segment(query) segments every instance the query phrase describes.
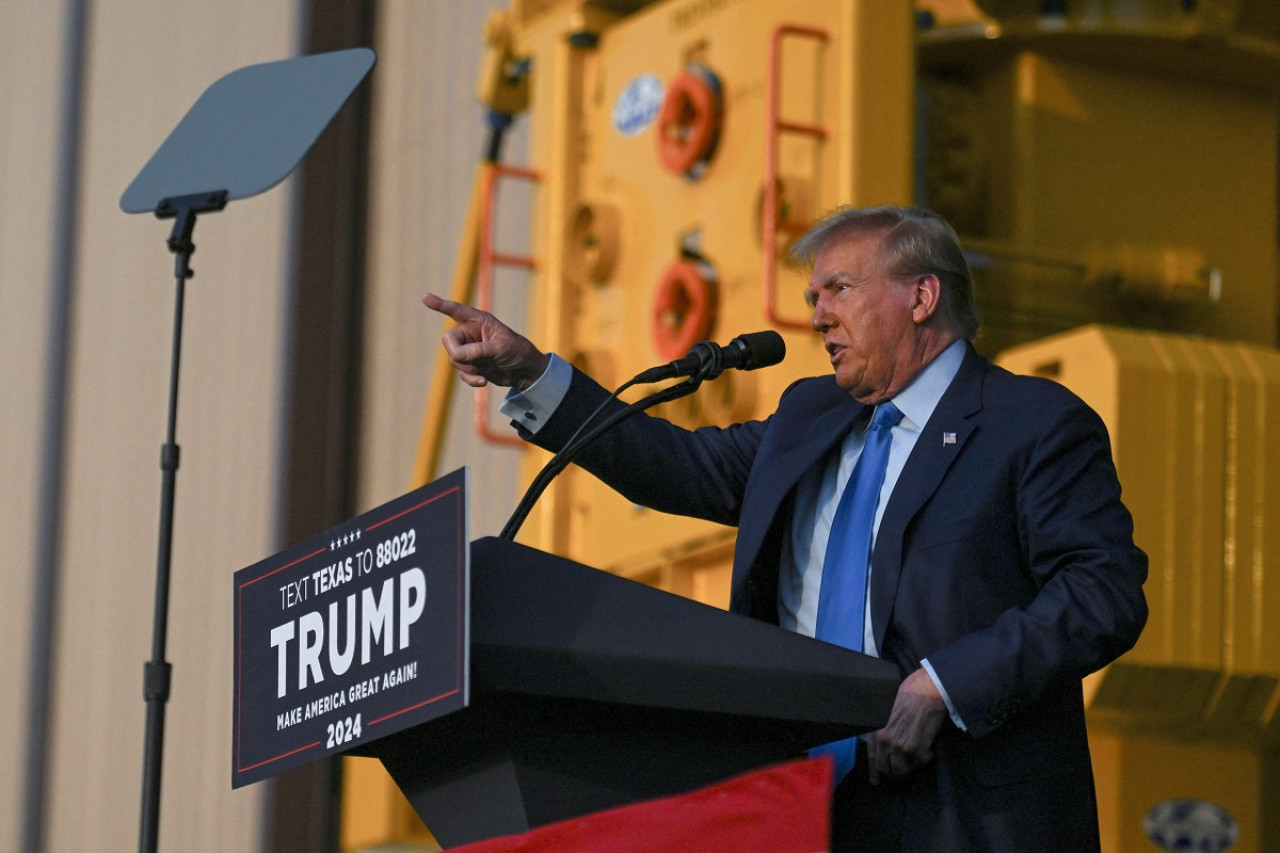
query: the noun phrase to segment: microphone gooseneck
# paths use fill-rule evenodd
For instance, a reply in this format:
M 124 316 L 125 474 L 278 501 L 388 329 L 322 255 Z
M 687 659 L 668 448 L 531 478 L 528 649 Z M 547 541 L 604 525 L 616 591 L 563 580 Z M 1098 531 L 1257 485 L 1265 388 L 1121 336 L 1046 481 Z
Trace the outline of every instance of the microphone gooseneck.
M 590 414 L 534 479 L 499 536 L 512 542 L 538 498 L 558 473 L 589 445 L 623 420 L 655 405 L 693 393 L 705 379 L 713 379 L 727 369 L 753 370 L 779 363 L 785 357 L 785 343 L 777 332 L 766 331 L 740 335 L 724 347 L 705 341 L 695 345 L 686 356 L 668 364 L 646 370 L 618 388 Z M 684 382 L 664 388 L 637 402 L 625 405 L 617 402 L 617 396 L 633 385 L 681 376 L 689 378 Z M 612 402 L 620 406 L 594 427 L 587 428 Z

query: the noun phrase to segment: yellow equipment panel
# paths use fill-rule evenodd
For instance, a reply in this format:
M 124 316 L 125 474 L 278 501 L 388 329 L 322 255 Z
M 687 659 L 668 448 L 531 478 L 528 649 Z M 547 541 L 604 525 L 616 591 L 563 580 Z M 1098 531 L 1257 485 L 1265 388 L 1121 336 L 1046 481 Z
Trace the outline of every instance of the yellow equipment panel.
M 830 370 L 801 296 L 806 281 L 779 261 L 791 239 L 820 213 L 840 203 L 909 202 L 913 63 L 912 16 L 906 4 L 813 0 L 779 4 L 770 0 L 685 1 L 654 4 L 627 16 L 597 20 L 588 38 L 581 29 L 592 21 L 576 3 L 560 13 L 542 10 L 517 26 L 521 53 L 530 57 L 533 69 L 530 108 L 540 119 L 533 129 L 531 167 L 542 176 L 535 213 L 535 304 L 542 307 L 533 335 L 612 389 L 647 367 L 682 356 L 699 339 L 726 342 L 737 334 L 773 327 L 783 331 L 789 349 L 785 365 L 757 372 L 727 374 L 660 412 L 685 426 L 725 423 L 768 414 L 793 379 Z M 586 563 L 632 575 L 683 559 L 727 565 L 733 531 L 692 520 L 671 519 L 630 505 L 581 471 L 569 470 L 549 492 L 525 532 L 530 542 Z

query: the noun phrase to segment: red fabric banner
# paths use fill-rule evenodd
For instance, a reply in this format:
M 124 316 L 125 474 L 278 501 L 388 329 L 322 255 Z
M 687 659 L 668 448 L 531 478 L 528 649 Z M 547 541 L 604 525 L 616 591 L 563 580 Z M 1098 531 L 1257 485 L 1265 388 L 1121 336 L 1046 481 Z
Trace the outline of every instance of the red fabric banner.
M 822 853 L 829 849 L 832 770 L 829 758 L 791 762 L 741 776 L 683 795 L 634 804 L 537 828 L 526 833 L 487 840 L 455 848 L 450 853 L 679 853 L 761 853 Z

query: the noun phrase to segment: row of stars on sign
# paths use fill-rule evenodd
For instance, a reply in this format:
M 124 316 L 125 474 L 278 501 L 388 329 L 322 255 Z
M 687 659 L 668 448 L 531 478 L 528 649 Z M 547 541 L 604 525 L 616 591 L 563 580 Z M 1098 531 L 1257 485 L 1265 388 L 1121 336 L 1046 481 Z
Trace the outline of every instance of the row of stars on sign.
M 357 541 L 361 538 L 362 532 L 359 528 L 354 531 L 344 535 L 330 542 L 330 549 L 331 551 Z

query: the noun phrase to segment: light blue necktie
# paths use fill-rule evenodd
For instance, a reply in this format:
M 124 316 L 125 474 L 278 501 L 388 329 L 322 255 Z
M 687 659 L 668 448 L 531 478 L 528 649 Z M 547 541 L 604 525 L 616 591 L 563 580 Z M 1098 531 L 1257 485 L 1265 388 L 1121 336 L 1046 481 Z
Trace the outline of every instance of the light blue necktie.
M 862 651 L 864 637 L 868 570 L 875 513 L 886 470 L 891 442 L 891 429 L 902 419 L 902 414 L 892 402 L 884 402 L 875 410 L 862 452 L 840 499 L 833 521 L 824 560 L 816 624 L 816 638 L 857 651 Z M 856 737 L 811 749 L 811 755 L 830 754 L 835 760 L 835 778 L 838 783 L 854 765 Z

